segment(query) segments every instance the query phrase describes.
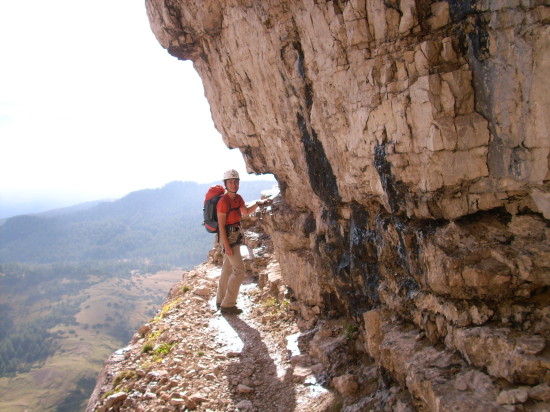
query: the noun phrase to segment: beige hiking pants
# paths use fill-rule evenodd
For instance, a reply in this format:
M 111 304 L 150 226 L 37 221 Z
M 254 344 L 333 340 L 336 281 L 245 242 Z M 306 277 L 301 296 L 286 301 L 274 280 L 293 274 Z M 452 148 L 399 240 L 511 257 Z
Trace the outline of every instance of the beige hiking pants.
M 240 249 L 241 245 L 237 244 L 232 247 L 233 253 L 231 257 L 224 254 L 223 264 L 218 286 L 217 297 L 216 302 L 221 304 L 224 307 L 231 307 L 236 305 L 236 303 L 240 287 L 245 277 L 245 268 Z M 229 236 L 230 243 L 232 241 L 231 236 Z

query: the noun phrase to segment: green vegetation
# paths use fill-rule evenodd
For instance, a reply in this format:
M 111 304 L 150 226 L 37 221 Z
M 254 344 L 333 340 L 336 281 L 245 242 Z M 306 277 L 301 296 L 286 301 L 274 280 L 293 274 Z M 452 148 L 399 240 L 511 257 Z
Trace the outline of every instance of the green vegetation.
M 163 330 L 162 329 L 148 335 L 147 340 L 143 347 L 141 352 L 144 353 L 148 353 L 152 351 L 154 347 L 156 341 L 161 334 L 162 334 Z
M 279 300 L 275 297 L 272 296 L 265 299 L 261 302 L 262 307 L 276 313 L 284 312 L 288 311 L 289 305 L 290 305 L 290 301 L 286 300 L 287 299 Z
M 33 293 L 33 299 L 26 299 L 24 293 L 7 295 L 2 300 L 10 303 L 0 306 L 1 339 L 6 337 L 21 325 L 29 326 L 29 330 L 34 329 L 33 324 L 56 325 L 46 330 L 52 337 L 52 351 L 47 357 L 20 368 L 16 375 L 11 373 L 0 379 L 0 410 L 17 410 L 23 401 L 29 410 L 68 411 L 83 410 L 95 384 L 95 379 L 105 359 L 116 350 L 126 345 L 133 333 L 152 317 L 150 311 L 156 312 L 174 283 L 181 279 L 181 270 L 154 274 L 136 275 L 131 278 L 90 276 L 87 280 L 62 278 L 39 282 L 36 289 L 43 289 L 46 293 Z M 65 295 L 55 294 L 56 286 L 69 294 Z M 92 386 L 86 386 L 84 377 L 92 378 Z M 0 294 L 4 295 L 4 291 L 0 286 Z M 59 323 L 63 319 L 67 323 Z M 86 288 L 79 291 L 79 287 Z
M 135 261 L 129 260 L 119 261 L 96 261 L 74 262 L 70 263 L 62 262 L 42 264 L 32 263 L 0 263 L 0 271 L 5 275 L 0 278 L 0 288 L 2 295 L 11 294 L 23 294 L 30 299 L 46 295 L 53 292 L 57 295 L 73 293 L 85 289 L 98 281 L 93 282 L 87 278 L 91 275 L 95 275 L 101 278 L 108 277 L 117 277 L 129 279 L 132 271 L 138 270 L 142 273 L 152 273 L 173 268 L 173 265 L 161 264 L 154 264 L 144 261 Z M 37 285 L 43 286 L 55 279 L 56 283 L 47 292 Z M 61 283 L 61 279 L 69 279 L 72 281 Z
M 24 372 L 29 371 L 33 363 L 38 362 L 43 360 L 55 352 L 54 341 L 55 336 L 52 334 L 43 326 L 38 321 L 32 324 L 23 326 L 10 333 L 0 341 L 0 376 L 9 376 L 19 372 Z
M 344 326 L 344 332 L 347 340 L 352 340 L 356 339 L 359 333 L 359 327 L 355 325 L 348 324 Z
M 171 302 L 164 305 L 161 310 L 158 316 L 155 317 L 154 320 L 158 320 L 163 319 L 170 310 L 171 310 L 180 303 L 182 297 L 178 297 Z
M 136 375 L 135 371 L 131 370 L 125 370 L 120 372 L 116 375 L 116 376 L 113 382 L 113 386 L 116 387 L 119 385 L 122 380 L 130 379 L 135 377 Z
M 162 333 L 163 331 L 164 330 L 159 330 L 155 332 L 154 332 L 149 335 L 147 340 L 148 342 L 152 342 L 154 343 Z
M 171 350 L 175 344 L 176 343 L 170 344 L 166 343 L 162 343 L 153 350 L 152 353 L 154 355 L 153 360 L 153 362 L 158 362 L 162 360 Z
M 33 363 L 41 361 L 45 359 L 56 351 L 55 341 L 60 335 L 52 333 L 50 329 L 57 325 L 73 325 L 77 323 L 74 316 L 79 310 L 80 300 L 69 300 L 61 304 L 52 304 L 43 311 L 48 313 L 35 320 L 15 328 L 11 319 L 9 305 L 0 305 L 3 316 L 3 325 L 0 335 L 0 376 L 10 376 L 17 372 L 24 372 L 29 371 Z
M 169 353 L 174 345 L 174 344 L 163 343 L 156 348 L 154 349 L 153 353 L 157 355 L 165 355 Z
M 145 343 L 142 349 L 141 353 L 151 354 L 155 355 L 153 361 L 157 361 L 161 359 L 170 352 L 172 348 L 175 344 L 162 343 L 155 348 L 153 342 L 149 340 L 149 341 Z

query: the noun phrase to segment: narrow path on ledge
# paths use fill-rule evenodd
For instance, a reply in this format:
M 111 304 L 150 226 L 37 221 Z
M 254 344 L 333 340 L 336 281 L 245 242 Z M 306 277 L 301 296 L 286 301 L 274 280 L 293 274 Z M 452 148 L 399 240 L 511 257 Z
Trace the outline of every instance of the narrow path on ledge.
M 315 379 L 317 366 L 306 353 L 299 353 L 299 333 L 294 315 L 286 301 L 279 301 L 269 293 L 270 284 L 260 288 L 254 279 L 248 279 L 242 285 L 237 304 L 244 312 L 239 315 L 223 315 L 215 308 L 215 298 L 220 268 L 212 263 L 206 263 L 192 270 L 184 272 L 182 278 L 171 290 L 167 300 L 154 318 L 139 329 L 128 346 L 114 353 L 106 362 L 87 408 L 89 412 L 118 411 L 193 411 L 216 412 L 253 411 L 257 412 L 328 411 L 335 402 L 333 393 L 323 388 Z M 270 270 L 278 271 L 278 265 L 270 264 L 259 270 L 267 278 Z
M 249 280 L 242 285 L 237 304 L 244 312 L 239 315 L 223 315 L 217 310 L 209 324 L 219 350 L 230 358 L 234 358 L 237 362 L 230 363 L 225 371 L 229 386 L 234 389 L 232 399 L 238 410 L 271 411 L 303 411 L 320 410 L 321 404 L 329 399 L 328 392 L 318 384 L 313 376 L 301 374 L 291 360 L 299 358 L 300 353 L 295 339 L 299 333 L 294 321 L 282 313 L 275 299 L 261 299 L 261 293 L 257 284 Z M 220 272 L 218 268 L 209 270 L 208 276 L 217 282 Z M 208 303 L 215 312 L 215 294 Z

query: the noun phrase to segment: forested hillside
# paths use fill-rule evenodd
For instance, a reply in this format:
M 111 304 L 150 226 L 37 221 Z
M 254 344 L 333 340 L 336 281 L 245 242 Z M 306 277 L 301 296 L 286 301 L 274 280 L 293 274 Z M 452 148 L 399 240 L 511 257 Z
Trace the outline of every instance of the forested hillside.
M 67 209 L 66 213 L 47 213 L 39 215 L 26 215 L 9 218 L 0 228 L 0 263 L 16 262 L 20 263 L 49 264 L 60 262 L 118 261 L 127 260 L 185 267 L 193 266 L 203 261 L 207 250 L 211 247 L 213 236 L 205 231 L 202 225 L 202 204 L 205 192 L 210 185 L 187 182 L 173 182 L 159 189 L 150 189 L 134 192 L 117 201 L 101 203 L 85 210 Z M 241 191 L 245 199 L 259 198 L 261 190 L 271 188 L 273 182 L 245 182 Z

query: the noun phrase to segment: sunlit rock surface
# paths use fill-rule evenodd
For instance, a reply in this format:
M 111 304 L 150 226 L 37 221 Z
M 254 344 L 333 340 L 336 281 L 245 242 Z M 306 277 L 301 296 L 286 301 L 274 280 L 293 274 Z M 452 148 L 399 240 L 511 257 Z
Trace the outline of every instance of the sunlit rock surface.
M 275 174 L 282 192 L 267 221 L 280 265 L 282 282 L 291 288 L 309 327 L 319 319 L 345 315 L 361 321 L 366 350 L 391 378 L 409 390 L 419 407 L 438 410 L 494 410 L 519 402 L 527 408 L 537 408 L 549 399 L 535 394 L 549 381 L 550 255 L 549 127 L 550 89 L 550 8 L 544 0 L 499 0 L 433 1 L 409 0 L 292 1 L 146 0 L 151 27 L 161 45 L 178 58 L 192 60 L 203 81 L 215 124 L 228 146 L 240 148 L 251 172 Z M 505 392 L 521 387 L 524 392 Z

